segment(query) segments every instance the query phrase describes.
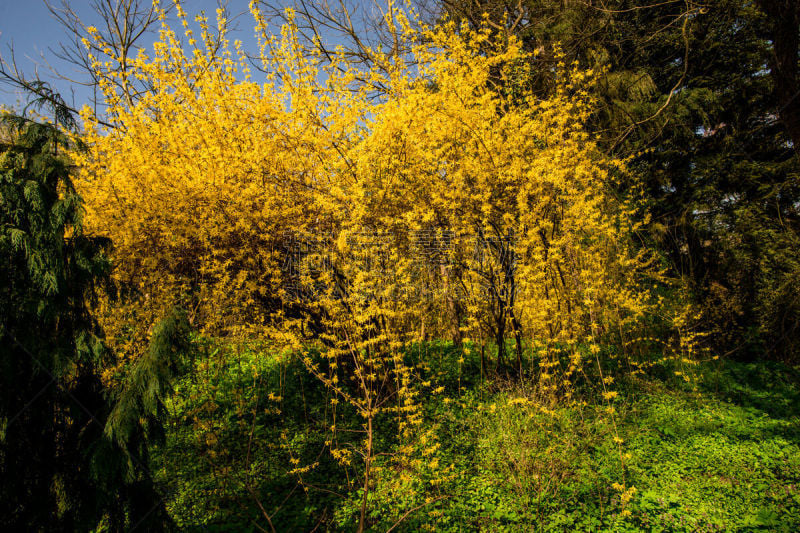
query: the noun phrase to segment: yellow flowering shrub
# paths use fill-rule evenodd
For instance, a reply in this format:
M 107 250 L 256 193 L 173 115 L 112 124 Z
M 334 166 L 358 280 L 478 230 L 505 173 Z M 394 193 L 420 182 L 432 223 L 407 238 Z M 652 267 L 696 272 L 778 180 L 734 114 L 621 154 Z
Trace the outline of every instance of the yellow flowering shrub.
M 282 350 L 316 346 L 303 356 L 306 367 L 332 390 L 332 407 L 344 400 L 364 418 L 365 490 L 370 486 L 374 417 L 382 411 L 396 414 L 400 431 L 423 456 L 437 448 L 419 428 L 415 369 L 404 360 L 403 347 L 426 336 L 446 336 L 451 329 L 469 337 L 493 337 L 500 346 L 513 335 L 520 358 L 523 341 L 547 349 L 590 341 L 644 312 L 648 303 L 635 278 L 648 267 L 645 257 L 630 250 L 632 209 L 609 194 L 615 173 L 624 172 L 624 163 L 604 157 L 582 127 L 591 110 L 586 88 L 593 74 L 559 63 L 560 87 L 549 99 L 538 98 L 518 72 L 541 66 L 513 40 L 492 48 L 488 32 L 475 32 L 449 22 L 433 29 L 412 23 L 400 9 L 389 8 L 385 24 L 410 44 L 406 54 L 374 50 L 370 68 L 349 64 L 344 54 L 323 59 L 300 46 L 292 23 L 272 35 L 253 3 L 261 77 L 258 81 L 241 43 L 212 39 L 207 20 L 199 19 L 201 33 L 196 38 L 179 6 L 187 45 L 165 22 L 151 54 L 140 53 L 126 72 L 152 89 L 134 102 L 124 99 L 113 70 L 97 64 L 112 129 L 85 113 L 87 153 L 74 154 L 82 173 L 78 185 L 87 205 L 86 229 L 113 239 L 116 277 L 126 292 L 120 303 L 103 305 L 104 326 L 118 352 L 134 359 L 146 341 L 147 329 L 175 301 L 188 308 L 193 325 L 206 335 L 266 339 Z M 584 361 L 576 351 L 564 376 L 578 372 Z M 335 458 L 349 464 L 353 457 L 331 441 Z M 544 383 L 556 371 L 544 364 Z
M 133 75 L 153 88 L 131 107 L 110 80 L 103 83 L 113 129 L 104 128 L 86 114 L 89 154 L 77 156 L 82 170 L 81 189 L 88 205 L 88 227 L 114 239 L 118 278 L 134 288 L 133 310 L 117 309 L 118 321 L 150 322 L 159 308 L 183 297 L 201 331 L 214 334 L 262 334 L 276 324 L 298 326 L 297 298 L 287 292 L 289 259 L 327 265 L 295 280 L 306 289 L 334 282 L 360 285 L 366 311 L 377 302 L 391 303 L 395 321 L 407 325 L 421 318 L 413 311 L 442 312 L 442 290 L 459 300 L 466 312 L 461 327 L 477 326 L 495 291 L 511 326 L 528 338 L 572 342 L 598 333 L 607 322 L 643 310 L 644 302 L 631 281 L 642 261 L 627 249 L 630 210 L 607 193 L 613 171 L 623 164 L 603 157 L 581 126 L 590 111 L 585 86 L 590 75 L 560 63 L 561 87 L 552 98 L 540 100 L 514 76 L 522 66 L 536 63 L 512 41 L 486 55 L 488 35 L 447 24 L 414 32 L 401 10 L 389 10 L 389 23 L 413 45 L 410 54 L 390 56 L 376 49 L 372 71 L 363 72 L 337 56 L 326 64 L 299 45 L 291 24 L 272 36 L 254 7 L 264 79 L 256 83 L 241 43 L 212 40 L 206 20 L 196 41 L 181 10 L 189 46 L 184 46 L 165 23 L 151 56 L 141 52 L 130 67 Z M 442 268 L 431 268 L 432 257 L 419 247 L 420 235 L 433 236 Z M 314 249 L 301 257 L 287 258 L 288 238 Z M 300 307 L 324 307 L 317 293 Z M 508 79 L 498 89 L 492 78 L 499 70 Z M 331 295 L 330 306 L 343 301 L 341 291 Z M 114 75 L 100 70 L 101 81 Z

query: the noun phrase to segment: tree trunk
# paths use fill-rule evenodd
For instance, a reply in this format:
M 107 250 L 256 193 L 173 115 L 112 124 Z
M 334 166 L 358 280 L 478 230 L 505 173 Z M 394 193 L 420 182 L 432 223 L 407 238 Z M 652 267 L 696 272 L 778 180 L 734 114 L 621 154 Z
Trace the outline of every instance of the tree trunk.
M 365 532 L 366 522 L 367 502 L 369 490 L 370 477 L 373 443 L 373 416 L 371 411 L 367 418 L 367 445 L 365 461 L 365 475 L 363 487 L 363 494 L 360 511 L 359 526 L 358 524 L 357 533 L 361 533 Z

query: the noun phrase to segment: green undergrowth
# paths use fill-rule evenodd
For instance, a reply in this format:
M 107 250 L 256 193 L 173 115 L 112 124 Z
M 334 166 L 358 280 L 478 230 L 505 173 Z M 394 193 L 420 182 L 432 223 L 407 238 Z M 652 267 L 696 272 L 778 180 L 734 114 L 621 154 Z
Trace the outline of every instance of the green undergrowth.
M 439 465 L 437 470 L 411 472 L 413 494 L 399 494 L 390 482 L 403 471 L 380 476 L 369 500 L 372 531 L 581 531 L 800 531 L 800 403 L 797 372 L 777 365 L 711 361 L 700 366 L 694 381 L 639 376 L 635 379 L 619 379 L 619 396 L 614 402 L 615 414 L 588 392 L 569 405 L 532 403 L 529 391 L 512 380 L 490 383 L 473 354 L 464 356 L 450 345 L 430 344 L 407 356 L 431 362 L 425 371 L 447 388 L 444 394 L 422 394 L 426 425 L 419 430 L 438 441 L 437 451 L 420 463 Z M 154 462 L 170 513 L 179 529 L 191 531 L 270 531 L 266 514 L 277 531 L 354 531 L 357 521 L 360 462 L 345 468 L 333 461 L 327 449 L 332 414 L 323 388 L 298 365 L 249 349 L 200 359 L 195 370 L 178 383 L 171 405 L 166 444 L 156 452 Z M 390 458 L 399 445 L 391 419 L 379 423 L 378 464 L 390 468 Z M 339 445 L 346 448 L 348 432 L 359 428 L 356 416 L 339 406 L 337 421 Z M 360 435 L 352 432 L 350 444 L 357 444 Z

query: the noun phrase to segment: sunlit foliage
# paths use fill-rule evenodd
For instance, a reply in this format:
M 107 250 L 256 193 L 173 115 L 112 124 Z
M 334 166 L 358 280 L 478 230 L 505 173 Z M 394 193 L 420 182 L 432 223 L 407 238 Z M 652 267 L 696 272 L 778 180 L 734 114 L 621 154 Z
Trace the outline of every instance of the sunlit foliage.
M 241 44 L 213 37 L 205 18 L 196 37 L 181 9 L 186 46 L 165 22 L 152 54 L 141 53 L 126 72 L 152 88 L 134 103 L 124 99 L 113 63 L 96 64 L 114 128 L 102 127 L 86 112 L 87 154 L 75 154 L 82 172 L 79 188 L 86 199 L 88 229 L 112 239 L 123 304 L 103 308 L 104 325 L 118 351 L 133 361 L 142 353 L 153 321 L 178 301 L 189 310 L 189 318 L 201 334 L 229 338 L 260 338 L 277 351 L 301 354 L 306 368 L 329 388 L 333 411 L 343 401 L 363 418 L 363 495 L 360 524 L 363 529 L 374 460 L 374 422 L 381 413 L 397 417 L 397 431 L 407 444 L 395 458 L 403 470 L 419 469 L 438 447 L 420 429 L 419 376 L 404 356 L 404 348 L 431 335 L 495 341 L 498 365 L 506 366 L 506 337 L 515 338 L 516 372 L 523 373 L 523 352 L 539 357 L 543 391 L 569 390 L 570 379 L 587 365 L 585 344 L 593 366 L 600 337 L 612 334 L 621 341 L 650 304 L 640 278 L 651 270 L 646 256 L 631 249 L 633 208 L 608 193 L 616 177 L 625 172 L 625 163 L 603 156 L 583 127 L 592 109 L 588 93 L 593 74 L 562 63 L 556 64 L 558 91 L 543 100 L 526 83 L 525 70 L 537 61 L 513 40 L 491 45 L 488 33 L 449 23 L 428 29 L 391 6 L 383 22 L 408 47 L 371 51 L 370 69 L 352 65 L 343 54 L 323 59 L 301 46 L 291 23 L 272 35 L 256 7 L 252 9 L 260 42 L 258 82 Z M 352 461 L 351 449 L 337 448 L 335 416 L 328 445 L 344 466 Z M 297 465 L 295 475 L 311 466 Z

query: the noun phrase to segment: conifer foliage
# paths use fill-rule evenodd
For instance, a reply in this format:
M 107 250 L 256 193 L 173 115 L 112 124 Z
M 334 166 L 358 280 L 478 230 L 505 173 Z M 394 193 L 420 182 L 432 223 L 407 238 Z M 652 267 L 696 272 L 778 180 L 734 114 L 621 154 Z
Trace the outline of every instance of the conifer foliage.
M 70 145 L 69 137 L 52 124 L 38 123 L 23 117 L 5 116 L 2 123 L 4 137 L 0 149 L 0 275 L 0 505 L 0 524 L 14 530 L 85 531 L 104 523 L 112 530 L 125 530 L 138 521 L 147 521 L 151 528 L 161 523 L 160 504 L 141 460 L 135 453 L 131 438 L 111 440 L 103 432 L 113 434 L 111 425 L 106 426 L 111 410 L 108 394 L 98 371 L 110 358 L 87 304 L 98 285 L 107 280 L 110 267 L 104 239 L 87 236 L 81 229 L 81 201 L 71 183 L 69 161 L 63 157 Z M 129 407 L 119 402 L 113 413 Z M 138 411 L 127 409 L 139 423 Z

